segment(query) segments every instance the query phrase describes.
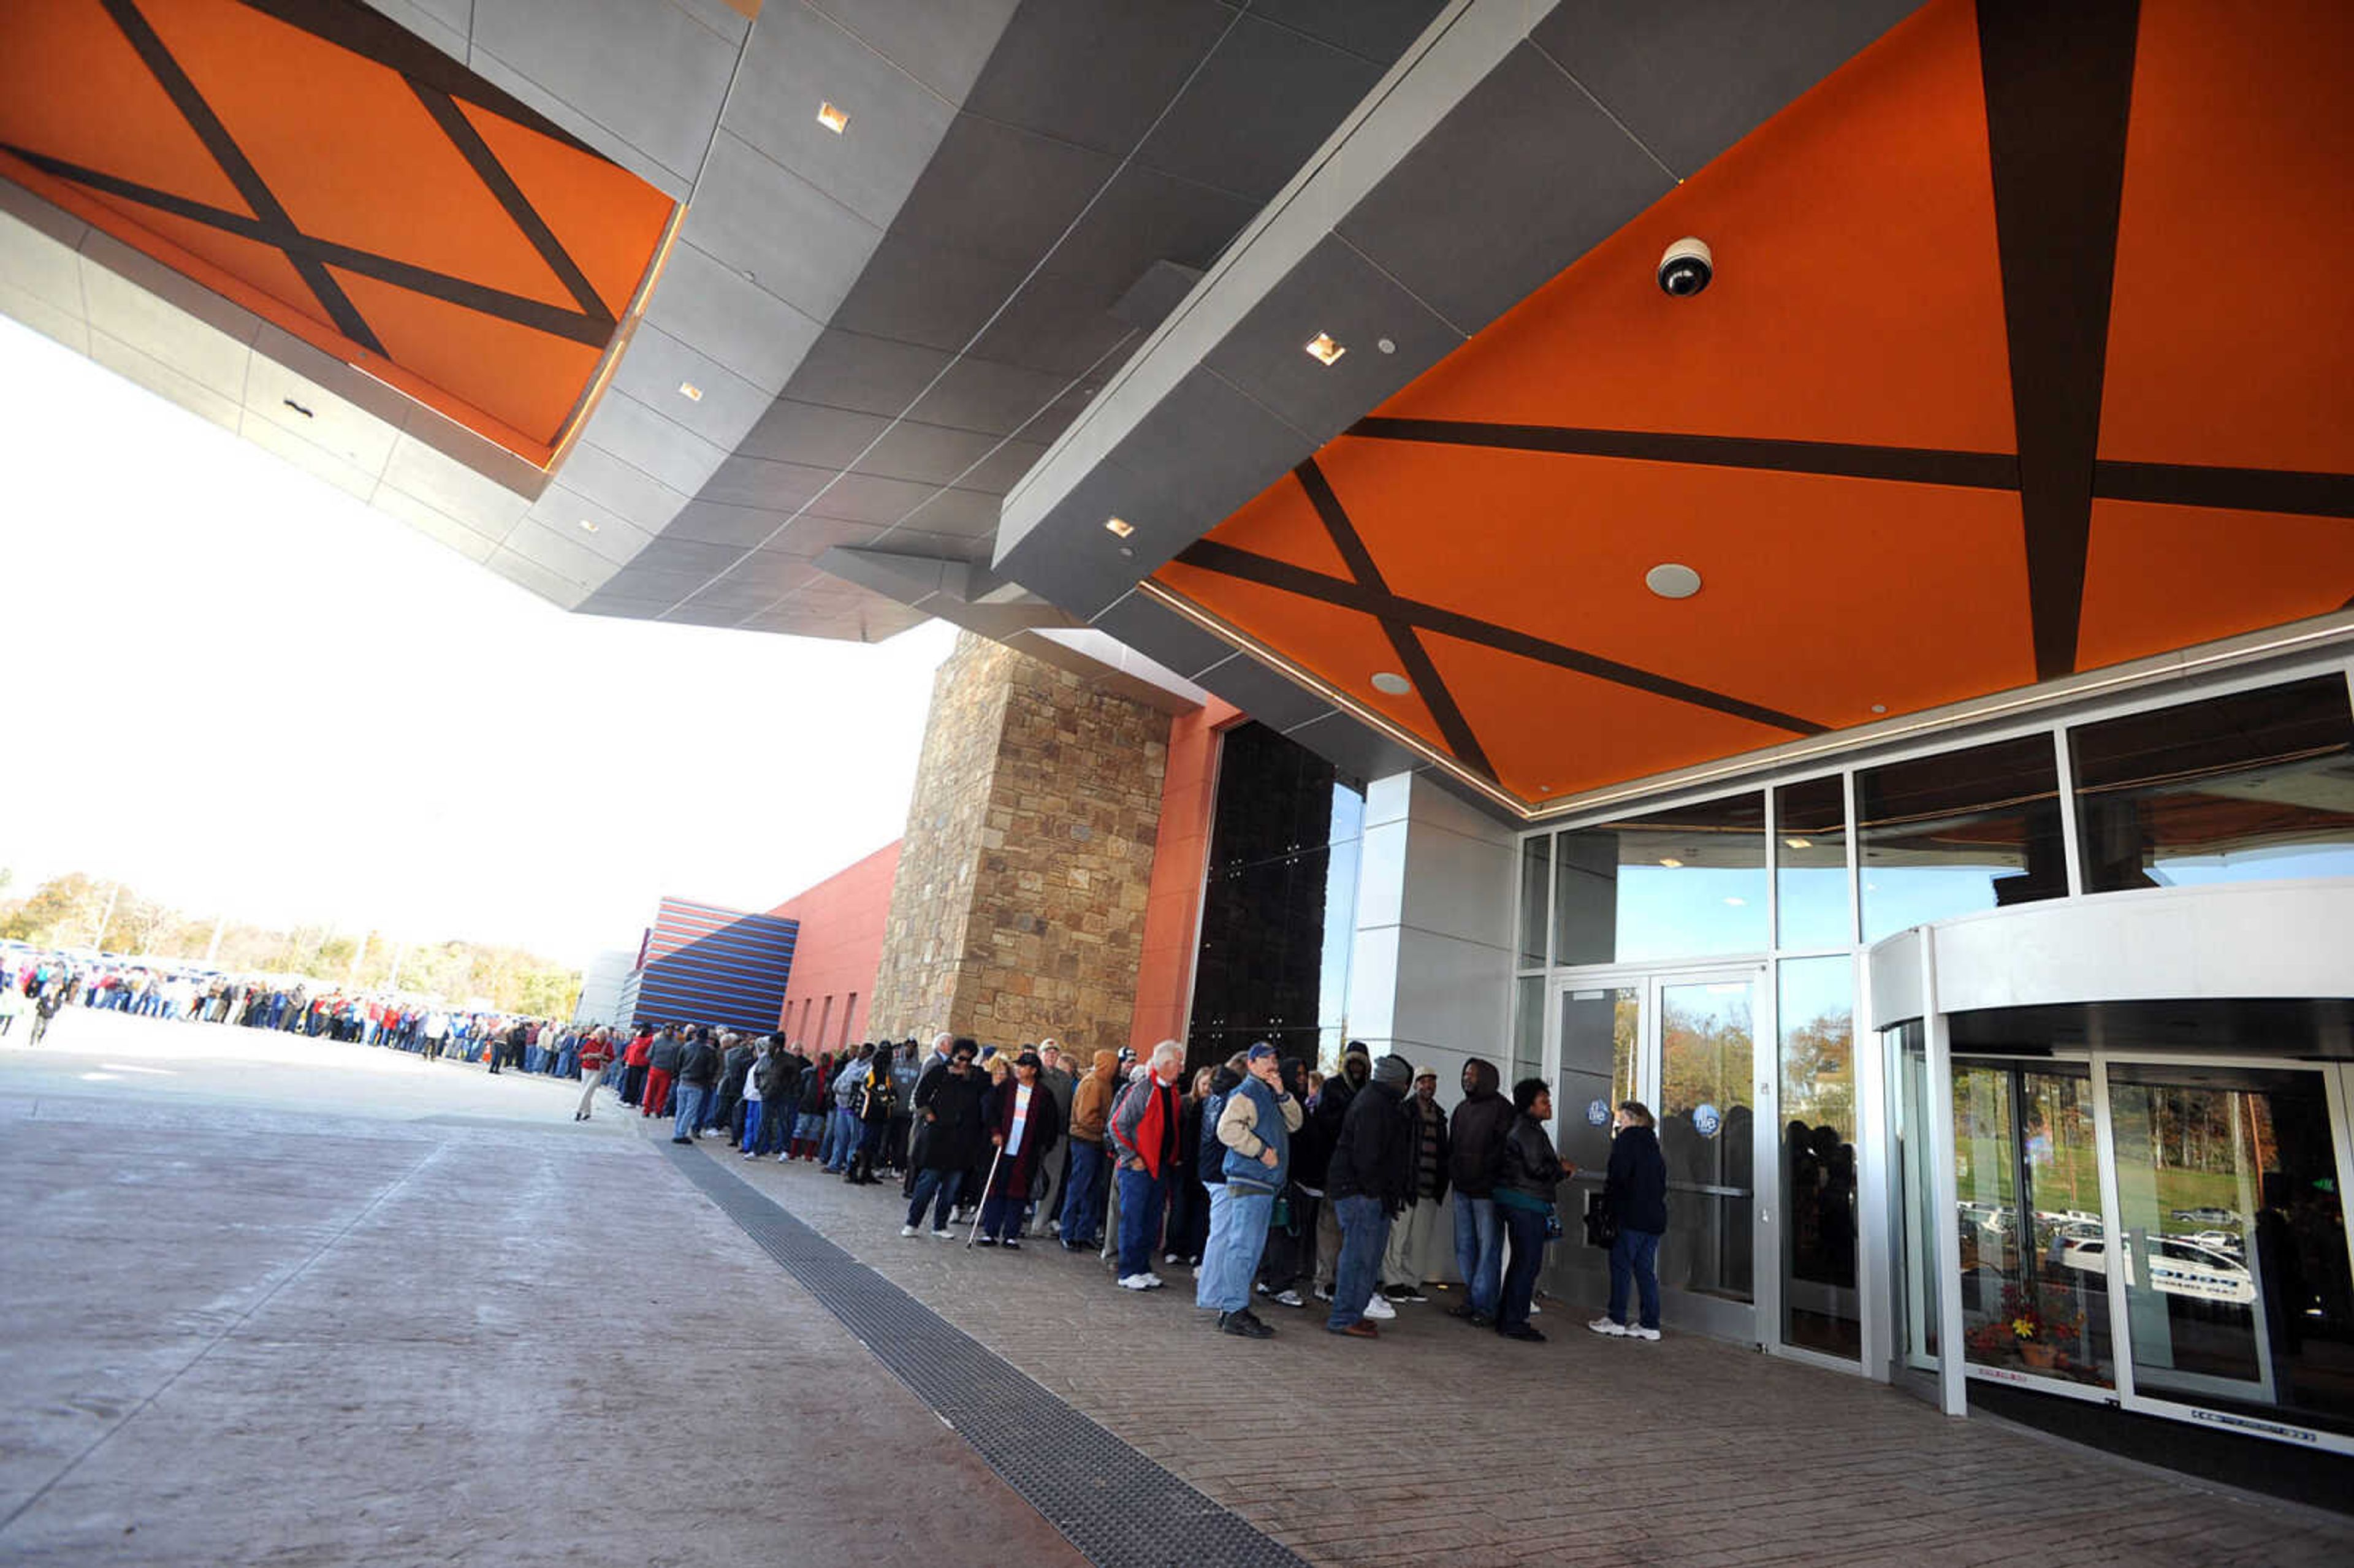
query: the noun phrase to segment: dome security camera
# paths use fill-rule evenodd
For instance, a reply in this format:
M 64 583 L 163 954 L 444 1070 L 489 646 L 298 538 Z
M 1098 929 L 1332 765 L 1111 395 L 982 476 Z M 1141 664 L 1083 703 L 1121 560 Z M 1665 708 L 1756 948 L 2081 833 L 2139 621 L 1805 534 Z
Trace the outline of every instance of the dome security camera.
M 1712 278 L 1713 260 L 1710 247 L 1698 238 L 1685 237 L 1675 241 L 1668 247 L 1659 262 L 1657 275 L 1659 287 L 1669 296 L 1681 298 L 1694 295 L 1706 289 Z

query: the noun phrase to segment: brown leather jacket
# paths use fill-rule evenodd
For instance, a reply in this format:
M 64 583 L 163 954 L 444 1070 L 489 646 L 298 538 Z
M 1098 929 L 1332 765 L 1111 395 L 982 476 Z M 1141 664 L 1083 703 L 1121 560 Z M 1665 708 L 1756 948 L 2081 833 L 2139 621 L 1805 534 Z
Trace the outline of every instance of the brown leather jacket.
M 1109 1049 L 1094 1052 L 1092 1071 L 1078 1083 L 1072 1098 L 1068 1132 L 1072 1140 L 1102 1143 L 1106 1134 L 1106 1126 L 1114 1098 L 1117 1053 Z

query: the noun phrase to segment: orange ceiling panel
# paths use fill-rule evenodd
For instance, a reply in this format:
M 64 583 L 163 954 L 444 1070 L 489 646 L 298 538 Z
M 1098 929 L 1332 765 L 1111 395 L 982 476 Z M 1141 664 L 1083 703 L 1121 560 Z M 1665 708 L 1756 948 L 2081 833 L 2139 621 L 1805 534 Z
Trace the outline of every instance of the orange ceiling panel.
M 2354 471 L 2354 297 L 2334 277 L 2338 260 L 2354 249 L 2353 7 L 2339 0 L 2274 0 L 2260 5 L 2142 0 L 2102 412 L 2100 455 L 2105 460 L 2347 473 Z
M 2103 500 L 2094 503 L 2080 641 L 2080 664 L 2089 670 L 2323 614 L 2354 603 L 2354 520 Z
M 216 113 L 235 130 L 239 146 L 299 228 L 308 234 L 559 306 L 571 303 L 557 276 L 438 127 L 406 79 L 376 63 L 228 0 L 182 0 L 174 6 L 151 6 L 155 28 Z M 258 55 L 275 57 L 279 68 L 260 76 L 249 63 Z
M 47 0 L 10 11 L 0 62 L 0 174 L 541 467 L 561 448 L 674 224 L 671 200 L 354 0 L 280 0 L 266 11 L 227 0 Z
M 1441 750 L 1448 749 L 1425 702 L 1416 691 L 1394 697 L 1373 690 L 1370 678 L 1378 672 L 1400 672 L 1399 657 L 1380 622 L 1366 613 L 1298 597 L 1279 589 L 1173 562 L 1161 569 L 1159 579 L 1231 625 L 1274 645 L 1332 685 Z
M 1297 478 L 1288 475 L 1274 483 L 1209 535 L 1276 560 L 1329 576 L 1347 577 L 1349 572 L 1337 546 Z
M 1985 451 L 2013 450 L 2013 424 L 1984 104 L 1971 6 L 1934 3 L 1679 187 L 1379 409 L 1383 417 L 1476 420 Z M 1654 281 L 1661 251 L 1686 233 L 1706 239 L 1716 253 L 1716 280 L 1702 295 L 1671 300 Z
M 2017 495 L 2009 492 L 1343 438 L 1319 460 L 1394 592 L 1519 629 L 1608 658 L 1834 726 L 1869 721 L 1873 704 L 1902 714 L 2034 679 Z M 1691 599 L 1665 600 L 1645 588 L 1645 573 L 1668 561 L 1691 567 L 1704 585 Z M 1467 550 L 1458 521 L 1477 520 L 1481 546 Z M 1242 545 L 1239 517 L 1212 536 Z
M 1659 772 L 1790 740 L 1786 731 L 1444 635 L 1427 634 L 1427 650 L 1488 755 L 1498 781 L 1514 795 L 1531 801 L 1600 787 L 1620 779 Z

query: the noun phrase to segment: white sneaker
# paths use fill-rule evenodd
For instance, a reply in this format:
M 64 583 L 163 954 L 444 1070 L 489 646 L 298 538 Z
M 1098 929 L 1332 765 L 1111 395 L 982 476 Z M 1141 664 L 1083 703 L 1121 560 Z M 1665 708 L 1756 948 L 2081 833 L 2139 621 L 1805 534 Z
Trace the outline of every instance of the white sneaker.
M 954 1240 L 952 1232 L 943 1229 L 935 1228 L 928 1233 L 934 1239 L 943 1241 L 950 1241 Z
M 1647 1340 L 1656 1341 L 1661 1339 L 1661 1331 L 1657 1329 L 1641 1327 L 1640 1324 L 1628 1326 L 1624 1331 L 1628 1337 Z
M 1330 1303 L 1333 1298 L 1333 1291 L 1331 1287 L 1319 1283 L 1313 1288 L 1313 1294 L 1316 1299 Z
M 898 1234 L 903 1238 L 912 1238 L 917 1235 L 917 1228 L 912 1224 L 903 1224 Z
M 1271 1298 L 1278 1304 L 1290 1308 L 1300 1308 L 1305 1305 L 1296 1290 L 1288 1288 Z
M 1630 1331 L 1627 1327 L 1606 1316 L 1591 1320 L 1587 1326 L 1593 1332 L 1607 1337 L 1628 1337 Z
M 1151 1289 L 1157 1282 L 1149 1275 L 1132 1275 L 1119 1278 L 1118 1282 L 1121 1287 L 1138 1291 Z
M 1542 1309 L 1540 1306 L 1532 1301 L 1529 1308 L 1529 1316 L 1532 1318 L 1541 1314 Z
M 1378 1320 L 1392 1320 L 1397 1316 L 1394 1308 L 1376 1293 L 1367 1299 L 1363 1316 L 1368 1319 Z
M 1160 1288 L 1164 1287 L 1165 1282 L 1155 1272 L 1148 1271 L 1141 1277 L 1146 1282 L 1146 1288 Z

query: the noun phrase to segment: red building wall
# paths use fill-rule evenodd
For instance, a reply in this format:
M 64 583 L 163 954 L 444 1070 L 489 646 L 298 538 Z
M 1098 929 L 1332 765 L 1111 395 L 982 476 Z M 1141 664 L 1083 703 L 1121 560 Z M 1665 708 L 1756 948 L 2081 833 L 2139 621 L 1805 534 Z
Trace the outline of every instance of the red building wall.
M 868 1010 L 881 958 L 893 884 L 902 846 L 896 842 L 791 898 L 769 913 L 800 921 L 799 940 L 778 1027 L 814 1054 L 868 1038 Z M 883 1020 L 884 1028 L 901 1028 L 899 1021 Z
M 1147 903 L 1130 1043 L 1141 1054 L 1161 1039 L 1182 1039 L 1191 994 L 1202 885 L 1214 810 L 1219 732 L 1245 717 L 1241 710 L 1213 696 L 1204 708 L 1178 716 L 1172 725 L 1159 830 Z

